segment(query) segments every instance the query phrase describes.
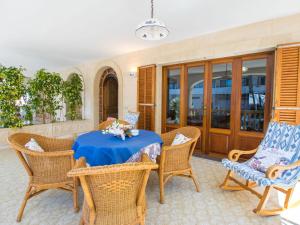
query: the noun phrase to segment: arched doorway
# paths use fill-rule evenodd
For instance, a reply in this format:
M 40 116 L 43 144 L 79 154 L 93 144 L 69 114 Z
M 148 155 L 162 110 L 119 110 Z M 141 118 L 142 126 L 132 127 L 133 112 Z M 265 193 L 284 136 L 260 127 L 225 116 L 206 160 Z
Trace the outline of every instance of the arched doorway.
M 105 121 L 108 117 L 111 117 L 118 118 L 118 81 L 116 73 L 112 68 L 107 68 L 103 73 L 100 80 L 99 89 L 99 122 Z

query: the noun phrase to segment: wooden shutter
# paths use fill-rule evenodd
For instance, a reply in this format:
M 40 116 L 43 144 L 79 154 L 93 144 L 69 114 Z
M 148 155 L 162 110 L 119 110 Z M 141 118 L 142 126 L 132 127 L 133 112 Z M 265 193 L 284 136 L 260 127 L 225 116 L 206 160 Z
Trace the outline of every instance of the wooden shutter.
M 285 122 L 292 124 L 300 124 L 300 44 L 294 44 L 292 45 L 286 45 L 278 47 L 276 54 L 276 72 L 275 95 L 275 111 L 274 118 L 276 121 Z
M 138 70 L 138 111 L 140 112 L 140 116 L 138 124 L 138 128 L 141 129 L 151 130 L 155 131 L 155 98 L 156 72 L 156 68 L 157 67 L 155 65 L 140 67 Z

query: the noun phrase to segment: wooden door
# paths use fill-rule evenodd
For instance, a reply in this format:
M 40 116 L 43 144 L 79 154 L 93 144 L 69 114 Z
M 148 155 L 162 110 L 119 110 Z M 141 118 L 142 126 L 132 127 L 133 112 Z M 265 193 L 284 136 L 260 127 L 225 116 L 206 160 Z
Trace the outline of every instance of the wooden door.
M 279 46 L 276 53 L 276 59 L 277 63 L 276 70 L 275 96 L 275 112 L 274 119 L 281 122 L 286 122 L 292 124 L 300 124 L 300 61 L 300 44 L 299 44 L 287 45 Z
M 105 120 L 109 117 L 119 118 L 118 117 L 118 84 L 117 80 L 113 77 L 110 77 L 110 76 L 106 78 L 103 84 L 103 119 Z
M 210 107 L 207 118 L 208 123 L 207 126 L 208 139 L 206 147 L 206 153 L 220 155 L 227 155 L 233 149 L 251 150 L 257 147 L 263 138 L 271 117 L 273 71 L 274 63 L 273 65 L 274 54 L 271 52 L 237 57 L 223 61 L 218 60 L 212 62 L 209 80 L 209 94 L 208 103 Z
M 162 88 L 163 92 L 162 99 L 162 133 L 164 133 L 178 128 L 185 125 L 185 111 L 184 113 L 185 98 L 186 98 L 184 90 L 182 86 L 184 83 L 185 79 L 183 75 L 184 73 L 184 67 L 182 66 L 175 65 L 173 66 L 163 67 L 163 77 Z
M 234 87 L 236 85 L 234 77 L 235 77 L 234 70 L 233 71 L 234 61 L 231 59 L 227 59 L 223 60 L 220 60 L 213 62 L 209 65 L 208 86 L 207 113 L 207 130 L 205 131 L 207 134 L 207 139 L 205 147 L 205 153 L 214 154 L 219 154 L 226 155 L 232 147 L 233 143 L 234 116 L 235 104 L 235 98 L 234 98 L 236 90 Z
M 273 60 L 274 56 L 273 52 L 267 52 L 241 56 L 198 62 L 179 64 L 163 67 L 162 104 L 162 133 L 184 126 L 197 126 L 201 131 L 201 136 L 197 146 L 196 153 L 205 153 L 214 156 L 219 156 L 223 157 L 229 153 L 233 148 L 248 150 L 256 148 L 263 137 L 271 116 L 273 71 Z
M 272 88 L 274 68 L 274 52 L 264 54 L 260 54 L 249 56 L 245 56 L 238 59 L 236 65 L 236 104 L 235 117 L 236 119 L 234 131 L 234 148 L 237 149 L 248 150 L 255 149 L 259 144 L 263 138 L 271 118 L 272 94 L 273 93 Z
M 204 150 L 205 146 L 206 135 L 207 119 L 207 100 L 208 96 L 207 91 L 208 91 L 207 87 L 208 81 L 207 83 L 208 74 L 207 63 L 201 63 L 189 63 L 184 66 L 184 80 L 183 78 L 184 86 L 184 98 L 182 98 L 184 109 L 183 107 L 184 113 L 183 126 L 194 126 L 199 128 L 201 132 L 201 135 L 197 143 L 196 148 L 196 153 L 199 153 Z
M 140 114 L 139 118 L 138 127 L 140 129 L 152 130 L 153 132 L 155 129 L 155 97 L 156 75 L 156 67 L 155 65 L 151 65 L 149 66 L 139 67 L 138 70 L 138 79 L 137 83 L 138 89 L 138 98 L 137 107 Z

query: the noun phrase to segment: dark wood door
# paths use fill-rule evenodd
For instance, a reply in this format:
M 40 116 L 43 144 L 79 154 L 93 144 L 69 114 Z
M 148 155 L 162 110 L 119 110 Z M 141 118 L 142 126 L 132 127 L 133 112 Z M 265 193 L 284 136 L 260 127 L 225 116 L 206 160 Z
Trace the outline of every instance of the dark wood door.
M 140 129 L 150 130 L 154 131 L 155 129 L 155 97 L 156 75 L 156 66 L 154 65 L 149 65 L 151 66 L 146 66 L 138 68 L 138 79 L 137 83 L 138 89 L 138 98 L 137 107 L 140 114 L 139 118 L 138 127 Z
M 103 119 L 105 120 L 109 117 L 119 118 L 118 117 L 118 84 L 117 80 L 113 77 L 107 77 L 104 82 L 103 87 Z

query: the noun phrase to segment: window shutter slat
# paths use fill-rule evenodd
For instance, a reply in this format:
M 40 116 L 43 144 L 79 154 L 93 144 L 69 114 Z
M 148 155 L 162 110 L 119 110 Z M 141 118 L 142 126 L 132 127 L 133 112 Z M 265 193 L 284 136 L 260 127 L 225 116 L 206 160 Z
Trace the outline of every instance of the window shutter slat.
M 300 98 L 299 94 L 300 80 L 300 46 L 282 46 L 277 49 L 277 62 L 276 75 L 275 98 L 275 110 L 274 119 L 281 122 L 285 122 L 293 124 L 298 124 L 300 121 Z
M 138 124 L 138 128 L 141 129 L 153 130 L 155 129 L 154 125 L 156 124 L 154 123 L 155 117 L 155 85 L 156 67 L 155 65 L 151 65 L 149 66 L 139 67 L 138 72 L 138 104 L 137 108 L 140 113 L 139 121 Z

